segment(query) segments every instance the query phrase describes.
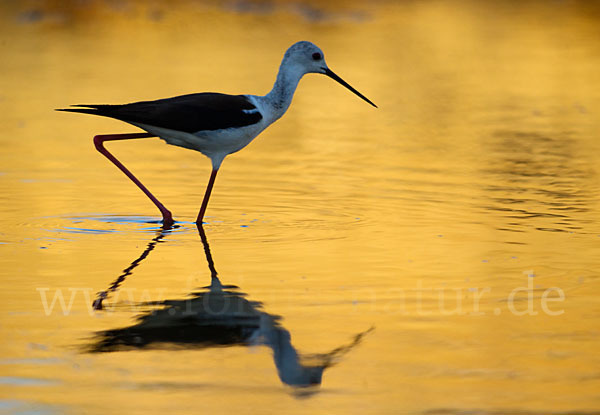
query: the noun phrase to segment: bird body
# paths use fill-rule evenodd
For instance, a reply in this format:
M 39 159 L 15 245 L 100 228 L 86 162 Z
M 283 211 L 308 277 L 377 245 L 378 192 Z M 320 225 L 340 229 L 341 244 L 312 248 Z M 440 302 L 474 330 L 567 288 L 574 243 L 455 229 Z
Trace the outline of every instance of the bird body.
M 302 41 L 294 44 L 285 53 L 274 85 L 271 91 L 264 96 L 252 95 L 229 95 L 217 93 L 200 93 L 184 95 L 171 98 L 117 105 L 75 105 L 76 108 L 60 109 L 64 111 L 92 114 L 121 120 L 145 130 L 148 134 L 128 137 L 124 136 L 111 136 L 96 143 L 97 148 L 131 178 L 153 201 L 160 209 L 166 222 L 165 208 L 134 178 L 132 174 L 102 147 L 102 141 L 108 140 L 157 136 L 170 144 L 201 152 L 211 159 L 213 170 L 197 222 L 201 223 L 216 174 L 226 156 L 244 148 L 268 126 L 283 116 L 289 107 L 300 79 L 307 73 L 319 73 L 327 75 L 347 88 L 372 105 L 374 104 L 335 74 L 327 67 L 321 50 L 311 42 Z
M 225 95 L 219 94 L 228 101 L 233 98 L 237 100 L 247 102 L 246 108 L 230 112 L 229 120 L 236 120 L 234 124 L 214 129 L 203 129 L 193 132 L 189 132 L 142 123 L 131 123 L 142 129 L 164 140 L 169 144 L 198 151 L 211 159 L 213 170 L 218 170 L 225 157 L 240 150 L 246 146 L 264 130 L 270 124 L 259 109 L 260 105 L 255 105 L 251 96 L 242 95 L 238 96 Z
M 152 101 L 146 101 L 120 105 L 86 105 L 87 108 L 71 108 L 64 111 L 88 113 L 122 120 L 138 127 L 164 140 L 169 144 L 201 152 L 211 159 L 214 168 L 218 169 L 225 156 L 243 148 L 270 124 L 263 115 L 268 109 L 259 110 L 263 105 L 255 104 L 261 97 L 242 95 L 230 95 L 214 93 L 199 93 Z

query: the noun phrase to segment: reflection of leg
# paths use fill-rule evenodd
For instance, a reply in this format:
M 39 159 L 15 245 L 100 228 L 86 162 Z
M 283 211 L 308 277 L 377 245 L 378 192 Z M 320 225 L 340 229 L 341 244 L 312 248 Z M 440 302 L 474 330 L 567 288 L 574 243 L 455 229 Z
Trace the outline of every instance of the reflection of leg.
M 130 171 L 107 150 L 103 145 L 104 141 L 131 139 L 154 137 L 154 135 L 147 133 L 134 133 L 130 134 L 123 134 L 101 135 L 94 136 L 94 142 L 96 149 L 106 157 L 114 164 L 134 182 L 151 200 L 158 208 L 160 210 L 163 217 L 163 224 L 169 226 L 173 224 L 172 214 Z
M 201 221 L 196 224 L 202 241 L 205 253 L 211 274 L 212 279 L 217 277 L 217 272 L 215 268 L 210 249 L 209 243 L 202 225 Z
M 196 224 L 202 225 L 204 216 L 208 203 L 214 183 L 218 170 L 219 169 L 213 169 L 211 174 L 207 188 L 203 200 L 202 205 L 197 218 Z
M 92 306 L 94 310 L 100 310 L 104 308 L 102 302 L 108 297 L 110 293 L 115 292 L 128 276 L 132 274 L 134 268 L 136 268 L 149 254 L 166 235 L 167 231 L 171 229 L 170 227 L 163 227 L 147 246 L 143 253 L 126 268 L 111 284 L 107 289 L 98 293 L 96 298 L 94 301 Z

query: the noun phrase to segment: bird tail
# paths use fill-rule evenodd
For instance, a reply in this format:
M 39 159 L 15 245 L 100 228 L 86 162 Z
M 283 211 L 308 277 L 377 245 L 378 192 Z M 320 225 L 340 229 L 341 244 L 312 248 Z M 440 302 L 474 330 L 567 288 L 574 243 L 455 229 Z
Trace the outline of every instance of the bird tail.
M 103 116 L 107 115 L 113 105 L 101 104 L 79 104 L 77 105 L 73 105 L 70 107 L 79 107 L 77 108 L 66 108 L 56 109 L 56 111 L 72 112 L 79 113 L 83 113 Z

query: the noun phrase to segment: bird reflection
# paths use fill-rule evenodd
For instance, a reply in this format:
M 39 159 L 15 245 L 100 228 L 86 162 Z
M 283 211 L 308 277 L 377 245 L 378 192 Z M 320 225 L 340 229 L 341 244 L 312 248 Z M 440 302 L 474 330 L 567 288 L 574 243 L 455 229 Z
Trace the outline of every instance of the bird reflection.
M 372 328 L 356 335 L 347 343 L 327 353 L 308 355 L 301 355 L 293 345 L 290 333 L 280 323 L 281 317 L 264 312 L 261 302 L 248 300 L 237 286 L 222 284 L 217 273 L 203 226 L 198 225 L 199 234 L 202 241 L 211 276 L 211 284 L 194 292 L 186 299 L 168 300 L 143 305 L 155 307 L 152 311 L 138 315 L 136 325 L 97 333 L 94 343 L 88 349 L 92 352 L 110 352 L 141 349 L 154 349 L 205 348 L 219 346 L 243 346 L 264 345 L 271 349 L 279 378 L 283 384 L 301 388 L 320 385 L 324 371 L 340 361 L 341 357 L 355 347 Z M 144 254 L 133 262 L 106 292 L 116 290 L 133 268 L 141 262 L 156 246 L 164 236 L 161 232 L 148 246 Z
M 120 286 L 128 276 L 132 274 L 134 269 L 144 261 L 155 248 L 157 244 L 163 242 L 163 238 L 173 229 L 177 228 L 179 226 L 162 226 L 157 232 L 156 236 L 148 244 L 144 252 L 127 267 L 122 272 L 110 285 L 106 290 L 98 292 L 96 298 L 93 303 L 92 306 L 94 310 L 103 310 L 103 301 L 107 299 L 111 293 L 113 293 L 118 290 Z

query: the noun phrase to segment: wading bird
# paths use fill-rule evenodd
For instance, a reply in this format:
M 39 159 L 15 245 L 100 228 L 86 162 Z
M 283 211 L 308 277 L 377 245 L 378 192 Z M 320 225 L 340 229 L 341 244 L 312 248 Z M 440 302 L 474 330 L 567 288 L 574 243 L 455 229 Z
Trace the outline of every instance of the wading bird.
M 229 95 L 218 93 L 198 93 L 151 101 L 145 101 L 119 105 L 72 105 L 77 108 L 58 109 L 64 111 L 91 114 L 117 119 L 141 128 L 145 133 L 98 135 L 94 137 L 95 147 L 130 178 L 152 201 L 162 213 L 164 226 L 169 226 L 173 224 L 172 214 L 133 174 L 104 147 L 105 141 L 153 137 L 157 136 L 170 144 L 198 151 L 210 158 L 212 163 L 212 171 L 196 223 L 202 223 L 216 175 L 225 157 L 244 148 L 267 127 L 281 117 L 288 109 L 299 81 L 305 74 L 312 73 L 324 74 L 338 82 L 376 108 L 376 105 L 356 90 L 327 67 L 322 50 L 311 42 L 301 41 L 292 45 L 286 52 L 281 63 L 275 84 L 270 92 L 264 96 L 248 95 Z

